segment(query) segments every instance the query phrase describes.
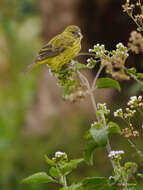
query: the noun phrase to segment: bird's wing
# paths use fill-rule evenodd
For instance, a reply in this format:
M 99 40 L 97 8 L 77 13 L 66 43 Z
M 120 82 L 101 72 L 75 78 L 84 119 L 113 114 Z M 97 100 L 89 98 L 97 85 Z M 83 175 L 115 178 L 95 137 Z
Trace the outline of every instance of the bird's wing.
M 37 56 L 37 61 L 41 61 L 48 58 L 54 57 L 58 55 L 65 50 L 65 49 L 73 44 L 73 41 L 72 40 L 60 35 L 59 34 L 59 38 L 57 35 L 57 38 L 53 38 L 49 43 L 44 46 L 43 47 L 40 51 L 38 57 Z
M 25 74 L 26 72 L 30 70 L 37 65 L 37 62 L 40 61 L 44 60 L 48 58 L 54 57 L 58 55 L 62 52 L 66 50 L 68 46 L 69 47 L 72 46 L 73 42 L 73 40 L 72 40 L 68 37 L 60 35 L 59 35 L 54 38 L 40 50 L 39 55 L 38 55 L 33 63 L 27 67 L 23 73 Z

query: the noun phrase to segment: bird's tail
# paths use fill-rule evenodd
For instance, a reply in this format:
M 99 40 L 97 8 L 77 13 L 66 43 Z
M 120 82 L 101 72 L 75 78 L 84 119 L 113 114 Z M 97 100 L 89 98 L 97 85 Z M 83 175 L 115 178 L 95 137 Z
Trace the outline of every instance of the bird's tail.
M 36 58 L 34 62 L 26 67 L 26 69 L 21 73 L 24 75 L 28 72 L 32 70 L 34 67 L 38 65 L 37 58 Z

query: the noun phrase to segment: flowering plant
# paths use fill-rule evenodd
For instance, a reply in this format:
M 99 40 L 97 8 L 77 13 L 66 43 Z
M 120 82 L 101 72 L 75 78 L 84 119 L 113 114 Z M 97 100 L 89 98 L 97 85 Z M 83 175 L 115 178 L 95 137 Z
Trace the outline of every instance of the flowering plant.
M 94 91 L 101 88 L 114 88 L 120 92 L 120 85 L 118 81 L 133 79 L 143 87 L 143 73 L 137 73 L 136 68 L 126 68 L 126 61 L 130 55 L 130 51 L 136 54 L 143 53 L 143 37 L 140 31 L 143 31 L 143 7 L 141 4 L 140 0 L 138 0 L 136 4 L 131 4 L 129 0 L 127 0 L 123 8 L 126 13 L 130 16 L 137 25 L 137 31 L 133 31 L 130 36 L 128 46 L 123 45 L 121 42 L 117 44 L 115 50 L 110 51 L 106 49 L 104 45 L 97 44 L 87 53 L 82 53 L 79 55 L 87 55 L 91 57 L 87 59 L 87 64 L 83 64 L 73 60 L 70 65 L 65 65 L 63 69 L 56 75 L 58 80 L 59 85 L 64 87 L 64 91 L 63 95 L 65 99 L 73 102 L 81 100 L 86 96 L 90 97 L 96 119 L 89 127 L 88 131 L 86 133 L 87 145 L 84 150 L 83 157 L 77 159 L 69 160 L 67 154 L 59 151 L 55 153 L 55 156 L 51 159 L 45 156 L 46 163 L 50 166 L 49 173 L 41 172 L 37 173 L 22 180 L 22 183 L 57 183 L 62 186 L 59 190 L 74 190 L 83 189 L 106 190 L 138 190 L 138 178 L 143 178 L 143 174 L 138 172 L 138 165 L 134 162 L 128 162 L 122 163 L 122 158 L 125 153 L 124 150 L 112 150 L 110 139 L 110 135 L 116 134 L 120 135 L 126 139 L 131 146 L 136 152 L 142 163 L 143 161 L 143 154 L 139 148 L 135 145 L 135 138 L 139 137 L 140 133 L 136 129 L 134 125 L 133 119 L 137 113 L 140 114 L 143 107 L 143 100 L 141 95 L 137 96 L 131 96 L 125 109 L 120 108 L 112 113 L 111 111 L 105 103 L 97 103 Z M 108 154 L 107 158 L 110 160 L 113 171 L 112 176 L 106 177 L 86 177 L 78 182 L 69 184 L 67 182 L 67 176 L 71 173 L 73 169 L 78 167 L 83 162 L 93 165 L 94 164 L 93 159 L 94 153 L 98 147 L 106 147 Z M 99 68 L 91 84 L 82 72 L 84 70 L 93 69 L 97 63 L 99 64 Z M 109 121 L 109 114 L 113 115 L 115 119 L 118 117 L 125 123 L 126 127 L 122 128 L 117 122 Z M 109 77 L 99 78 L 103 68 Z M 134 9 L 137 5 L 140 9 L 140 14 L 134 15 Z

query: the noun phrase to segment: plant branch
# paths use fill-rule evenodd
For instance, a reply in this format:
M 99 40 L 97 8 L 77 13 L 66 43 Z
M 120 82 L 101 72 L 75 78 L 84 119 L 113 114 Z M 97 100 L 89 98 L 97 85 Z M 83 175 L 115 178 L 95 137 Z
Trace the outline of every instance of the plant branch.
M 91 100 L 93 107 L 97 120 L 99 120 L 99 118 L 97 114 L 97 110 L 96 103 L 95 101 L 93 92 L 87 79 L 81 72 L 77 71 L 78 74 L 81 80 L 86 87 L 87 87 L 89 95 L 90 95 Z
M 83 83 L 87 88 L 90 96 L 91 101 L 96 117 L 99 123 L 100 121 L 101 123 L 100 117 L 99 119 L 98 113 L 97 106 L 94 94 L 92 88 L 91 88 L 87 79 L 81 72 L 77 71 L 78 74 L 80 78 Z M 94 80 L 95 85 L 101 72 L 103 68 L 102 66 L 101 66 Z M 109 140 L 108 141 L 106 147 L 108 154 L 109 154 L 111 150 L 111 146 Z M 113 168 L 114 168 L 114 161 L 112 160 L 110 160 Z
M 64 175 L 65 176 L 61 176 L 61 181 L 60 179 L 62 186 L 66 189 L 67 189 L 67 185 L 66 176 Z
M 96 86 L 96 84 L 98 79 L 101 72 L 104 67 L 105 66 L 100 65 L 100 67 L 93 81 L 92 88 L 93 90 Z

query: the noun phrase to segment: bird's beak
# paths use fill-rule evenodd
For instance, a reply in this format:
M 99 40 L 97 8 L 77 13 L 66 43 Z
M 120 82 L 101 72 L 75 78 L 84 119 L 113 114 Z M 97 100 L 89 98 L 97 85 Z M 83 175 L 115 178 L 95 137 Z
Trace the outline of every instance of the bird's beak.
M 81 32 L 78 32 L 78 36 L 80 40 L 83 38 L 83 34 L 82 36 Z

